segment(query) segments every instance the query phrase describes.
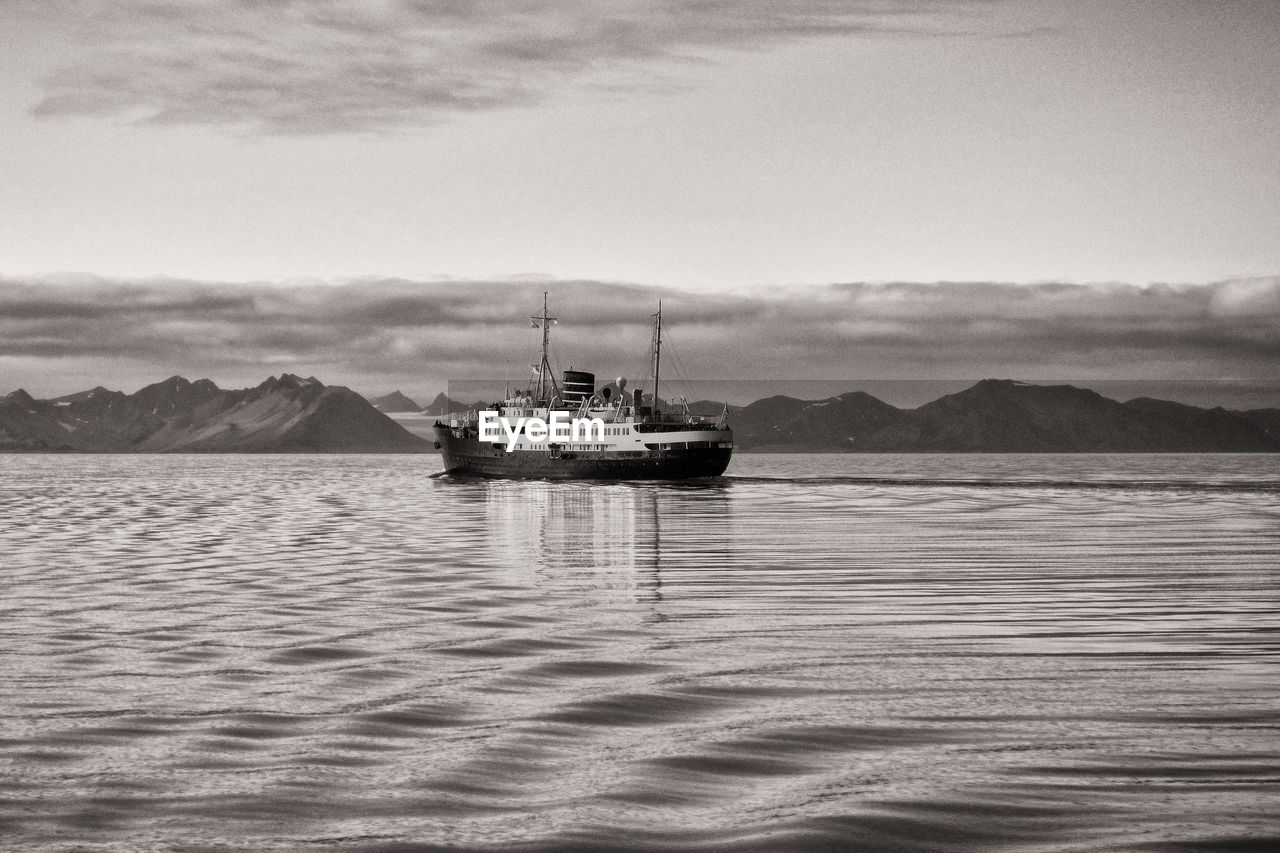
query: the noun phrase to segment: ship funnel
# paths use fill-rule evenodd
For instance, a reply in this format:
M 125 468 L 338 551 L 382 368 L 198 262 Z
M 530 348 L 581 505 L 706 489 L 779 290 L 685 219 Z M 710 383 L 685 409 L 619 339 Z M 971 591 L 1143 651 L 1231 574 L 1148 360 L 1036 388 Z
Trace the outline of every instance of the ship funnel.
M 585 400 L 590 398 L 595 392 L 595 377 L 593 373 L 583 371 L 567 370 L 563 374 L 563 400 L 565 405 L 571 407 L 577 407 Z

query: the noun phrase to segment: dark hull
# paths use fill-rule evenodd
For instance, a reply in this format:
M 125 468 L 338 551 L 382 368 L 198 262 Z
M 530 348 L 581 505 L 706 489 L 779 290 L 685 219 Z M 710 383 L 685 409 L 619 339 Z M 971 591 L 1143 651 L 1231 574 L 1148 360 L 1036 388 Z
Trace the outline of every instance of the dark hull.
M 622 480 L 658 479 L 665 480 L 716 477 L 722 475 L 728 466 L 732 452 L 731 448 L 666 449 L 649 451 L 642 456 L 607 452 L 579 453 L 570 458 L 553 458 L 549 451 L 513 451 L 509 453 L 501 446 L 472 437 L 457 438 L 451 428 L 438 426 L 435 430 L 447 474 L 458 476 L 522 479 L 595 479 Z

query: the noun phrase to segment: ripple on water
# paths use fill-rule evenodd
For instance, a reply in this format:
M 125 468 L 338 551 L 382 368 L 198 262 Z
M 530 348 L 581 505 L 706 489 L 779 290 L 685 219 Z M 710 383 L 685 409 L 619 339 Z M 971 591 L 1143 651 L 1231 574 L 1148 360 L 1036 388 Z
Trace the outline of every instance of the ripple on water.
M 0 491 L 5 592 L 0 603 L 0 831 L 22 849 L 663 850 L 1280 850 L 1280 714 L 1274 696 L 1280 602 L 1280 459 L 1264 456 L 886 456 L 740 457 L 727 477 L 703 485 L 463 482 L 429 478 L 434 457 L 9 457 Z

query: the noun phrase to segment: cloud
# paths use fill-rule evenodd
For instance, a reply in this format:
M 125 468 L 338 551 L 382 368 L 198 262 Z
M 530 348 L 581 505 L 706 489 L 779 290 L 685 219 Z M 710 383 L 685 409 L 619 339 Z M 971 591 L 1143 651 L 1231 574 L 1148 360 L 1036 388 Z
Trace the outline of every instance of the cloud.
M 38 116 L 122 115 L 153 124 L 235 124 L 267 132 L 293 134 L 383 130 L 434 123 L 452 114 L 535 103 L 572 86 L 593 86 L 604 92 L 674 84 L 673 71 L 684 64 L 707 61 L 718 52 L 761 49 L 787 41 L 868 33 L 945 34 L 968 30 L 990 0 L 583 0 L 245 0 L 16 0 L 19 9 L 67 32 L 76 46 L 43 81 L 43 96 L 33 109 Z
M 973 379 L 995 376 L 1036 379 L 1269 379 L 1280 373 L 1280 277 L 1191 286 L 963 283 L 838 284 L 736 294 L 693 294 L 636 285 L 580 281 L 418 281 L 375 279 L 337 283 L 272 284 L 0 277 L 0 394 L 20 386 L 49 397 L 100 384 L 129 390 L 175 373 L 238 387 L 282 371 L 316 375 L 327 382 L 379 393 L 396 387 L 440 390 L 449 379 L 524 378 L 539 342 L 527 318 L 541 306 L 541 290 L 551 290 L 555 361 L 607 375 L 645 375 L 652 313 L 660 297 L 664 304 L 666 375 L 718 379 Z

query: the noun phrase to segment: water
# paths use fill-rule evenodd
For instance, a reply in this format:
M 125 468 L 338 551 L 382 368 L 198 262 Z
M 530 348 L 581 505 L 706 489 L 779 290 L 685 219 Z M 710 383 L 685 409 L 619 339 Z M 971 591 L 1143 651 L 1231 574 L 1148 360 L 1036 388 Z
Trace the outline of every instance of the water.
M 458 482 L 432 477 L 435 456 L 3 456 L 0 465 L 0 840 L 18 850 L 590 850 L 1277 850 L 1280 836 L 1280 458 L 1263 456 L 740 456 L 714 485 Z

